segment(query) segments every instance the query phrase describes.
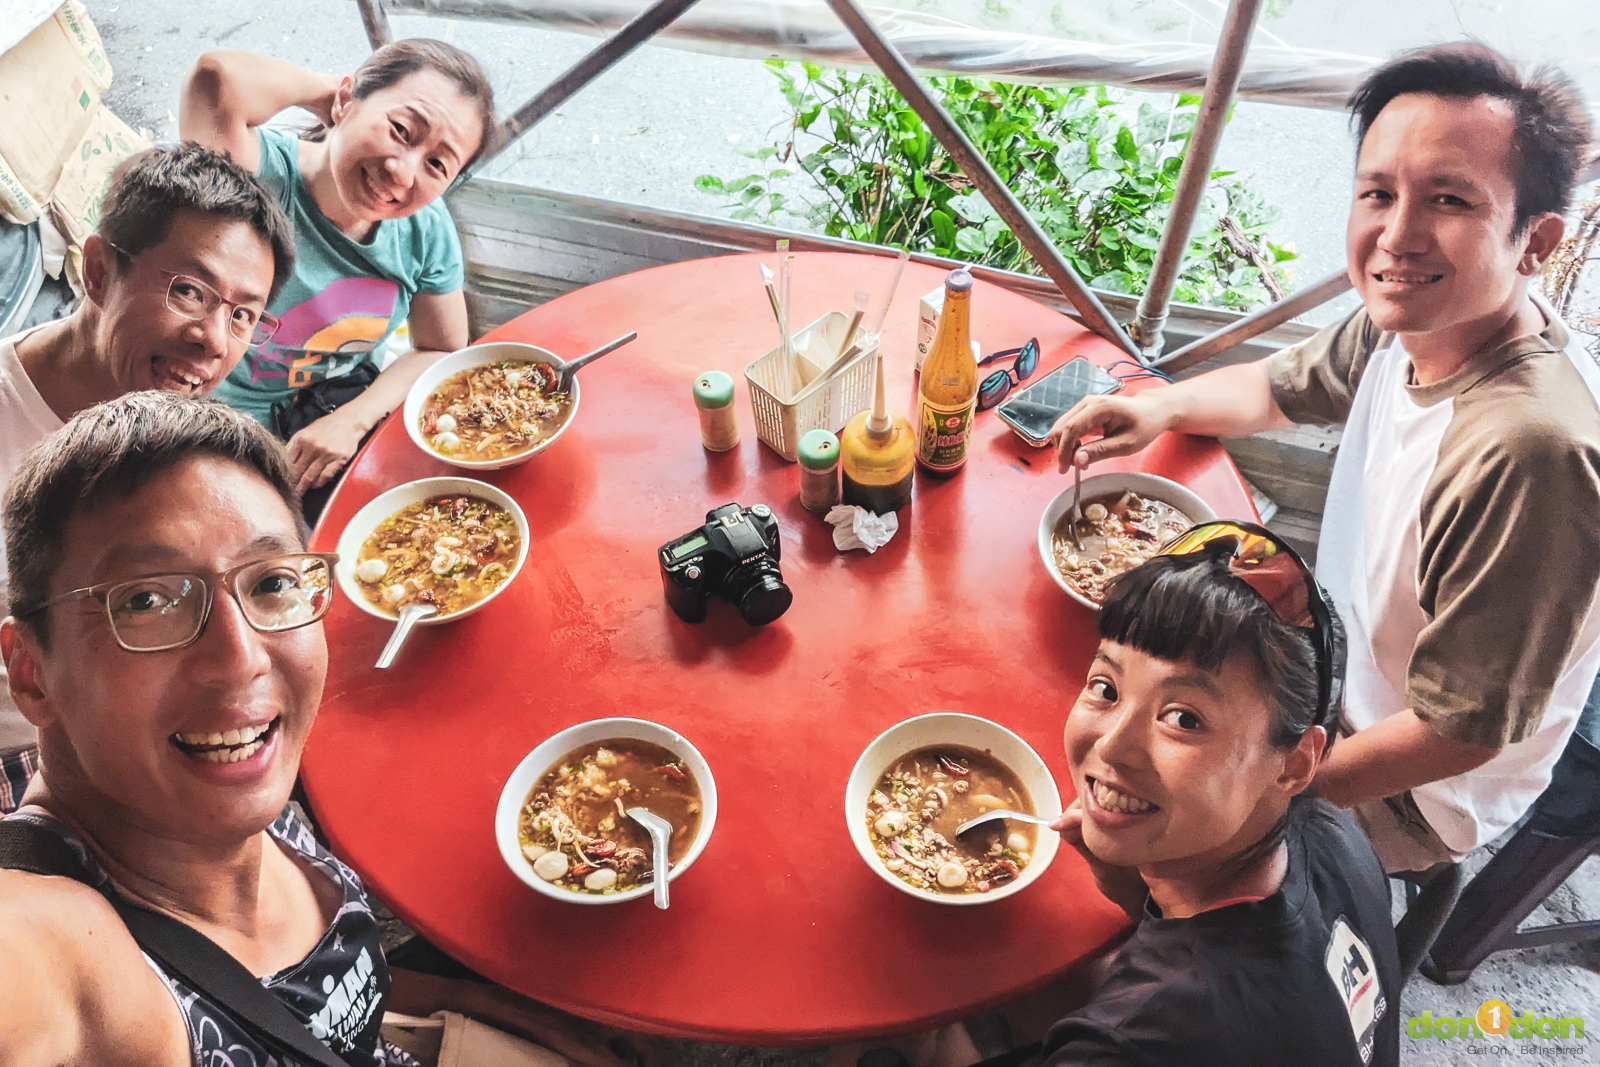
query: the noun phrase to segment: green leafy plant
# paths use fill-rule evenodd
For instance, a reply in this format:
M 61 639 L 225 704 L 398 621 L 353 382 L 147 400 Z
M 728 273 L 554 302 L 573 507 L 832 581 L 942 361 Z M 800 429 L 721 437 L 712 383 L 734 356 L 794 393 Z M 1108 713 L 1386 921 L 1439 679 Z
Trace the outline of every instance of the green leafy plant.
M 1035 271 L 1030 257 L 984 197 L 974 189 L 903 98 L 880 75 L 769 61 L 794 115 L 776 143 L 745 154 L 766 164 L 767 170 L 729 181 L 703 174 L 695 183 L 704 192 L 731 197 L 732 217 L 778 223 L 783 215 L 804 220 L 816 232 L 1016 270 Z M 955 77 L 931 79 L 946 108 L 1046 233 L 1092 286 L 1140 294 L 1148 279 L 1200 98 L 1181 95 L 1171 109 L 1160 109 L 1106 87 L 1044 87 Z M 1281 264 L 1296 253 L 1266 236 L 1278 213 L 1229 172 L 1217 170 L 1198 211 L 1187 257 L 1174 294 L 1177 300 L 1240 308 L 1261 305 L 1284 294 L 1289 278 Z M 773 187 L 797 168 L 812 179 L 814 192 L 792 198 Z

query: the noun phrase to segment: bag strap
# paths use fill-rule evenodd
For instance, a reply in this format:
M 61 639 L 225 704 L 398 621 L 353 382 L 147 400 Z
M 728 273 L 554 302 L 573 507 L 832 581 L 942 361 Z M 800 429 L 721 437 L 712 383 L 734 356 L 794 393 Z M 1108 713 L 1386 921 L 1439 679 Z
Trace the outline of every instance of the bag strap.
M 319 1040 L 235 958 L 203 934 L 177 919 L 127 903 L 110 891 L 105 894 L 141 948 L 183 983 L 229 1011 L 231 1017 L 277 1054 L 320 1067 L 352 1067 Z M 0 866 L 43 875 L 64 876 L 88 884 L 91 876 L 79 857 L 60 836 L 25 820 L 0 820 Z

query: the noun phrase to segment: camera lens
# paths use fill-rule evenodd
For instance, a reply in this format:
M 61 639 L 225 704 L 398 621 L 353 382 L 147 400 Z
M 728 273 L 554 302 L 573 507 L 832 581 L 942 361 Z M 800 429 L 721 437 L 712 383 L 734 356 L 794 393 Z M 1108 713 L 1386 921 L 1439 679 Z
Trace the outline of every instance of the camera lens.
M 792 591 L 779 577 L 769 572 L 762 575 L 747 587 L 738 603 L 740 611 L 745 621 L 752 625 L 764 625 L 780 617 L 791 604 L 793 597 Z

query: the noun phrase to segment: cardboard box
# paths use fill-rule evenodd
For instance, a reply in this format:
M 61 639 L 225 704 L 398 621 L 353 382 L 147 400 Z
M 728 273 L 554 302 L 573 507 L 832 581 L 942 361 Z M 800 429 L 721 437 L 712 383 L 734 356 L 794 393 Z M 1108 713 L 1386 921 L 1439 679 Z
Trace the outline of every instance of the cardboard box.
M 51 16 L 0 57 L 0 213 L 19 223 L 31 222 L 42 214 L 68 160 L 84 138 L 101 107 L 100 96 L 110 85 L 112 71 L 101 40 L 80 0 L 68 0 Z
M 101 202 L 117 165 L 132 155 L 150 148 L 151 142 L 128 126 L 104 105 L 96 110 L 84 135 L 67 159 L 51 195 L 50 210 L 56 226 L 73 245 L 80 245 L 98 226 Z

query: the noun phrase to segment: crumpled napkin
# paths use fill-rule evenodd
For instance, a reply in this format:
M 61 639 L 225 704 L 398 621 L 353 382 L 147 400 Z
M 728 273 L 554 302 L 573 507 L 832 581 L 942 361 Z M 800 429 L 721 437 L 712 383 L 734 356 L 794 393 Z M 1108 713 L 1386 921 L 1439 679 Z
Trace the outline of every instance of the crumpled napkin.
M 825 517 L 827 522 L 834 525 L 833 539 L 840 552 L 861 548 L 872 553 L 889 541 L 898 529 L 897 515 L 893 512 L 880 516 L 859 506 L 834 505 Z

